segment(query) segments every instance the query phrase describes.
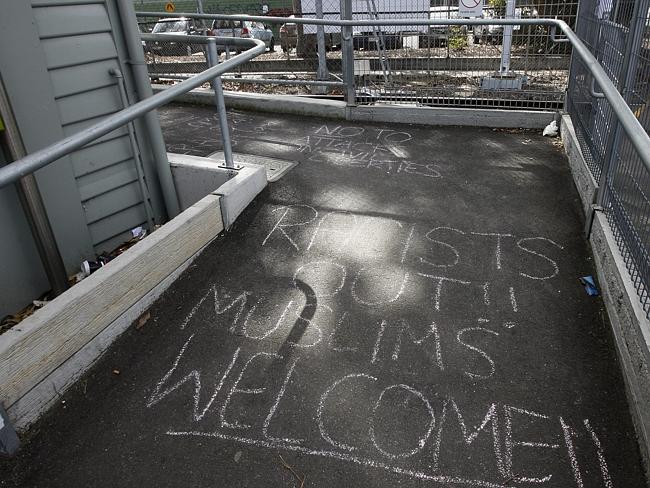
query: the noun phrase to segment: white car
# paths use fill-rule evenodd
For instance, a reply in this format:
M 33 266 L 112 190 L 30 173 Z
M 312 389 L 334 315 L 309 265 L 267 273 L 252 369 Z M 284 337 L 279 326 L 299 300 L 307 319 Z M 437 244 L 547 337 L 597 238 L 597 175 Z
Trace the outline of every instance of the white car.
M 214 20 L 209 35 L 221 37 L 235 37 L 250 38 L 262 40 L 271 52 L 274 50 L 275 42 L 273 31 L 260 22 L 244 21 Z
M 194 20 L 188 18 L 180 17 L 178 18 L 170 18 L 160 19 L 155 25 L 152 31 L 153 34 L 165 34 L 178 36 L 179 41 L 166 41 L 142 42 L 145 51 L 164 56 L 180 56 L 203 52 L 202 44 L 191 44 L 183 41 L 183 36 L 201 34 L 201 30 Z

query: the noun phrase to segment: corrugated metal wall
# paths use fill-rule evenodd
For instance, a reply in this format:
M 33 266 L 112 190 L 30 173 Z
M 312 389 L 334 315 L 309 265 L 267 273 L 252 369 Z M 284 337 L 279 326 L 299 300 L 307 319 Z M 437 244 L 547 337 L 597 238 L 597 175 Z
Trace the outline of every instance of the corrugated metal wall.
M 113 67 L 123 70 L 123 55 L 119 52 L 115 38 L 117 26 L 113 25 L 107 1 L 72 1 L 32 0 L 33 14 L 44 54 L 64 133 L 70 135 L 123 108 L 116 82 L 109 72 Z M 129 237 L 129 230 L 146 223 L 146 213 L 127 129 L 121 128 L 70 156 L 93 246 L 97 252 L 111 250 Z

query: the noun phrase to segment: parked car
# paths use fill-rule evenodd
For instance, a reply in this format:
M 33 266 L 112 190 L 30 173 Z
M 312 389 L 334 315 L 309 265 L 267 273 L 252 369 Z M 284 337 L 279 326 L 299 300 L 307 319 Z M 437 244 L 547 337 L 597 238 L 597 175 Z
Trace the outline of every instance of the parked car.
M 292 22 L 288 22 L 281 25 L 279 32 L 280 34 L 280 41 L 283 52 L 286 52 L 297 47 L 298 32 L 297 25 Z M 341 45 L 341 37 L 340 32 L 328 32 L 326 28 L 324 35 L 326 50 L 331 50 Z M 306 52 L 315 52 L 317 49 L 317 35 L 314 33 L 305 33 L 303 34 Z M 296 18 L 292 14 L 289 19 Z
M 160 19 L 155 25 L 151 34 L 167 34 L 179 36 L 179 42 L 169 41 L 161 41 L 147 42 L 143 41 L 143 47 L 145 51 L 164 56 L 176 56 L 191 55 L 195 53 L 203 52 L 203 46 L 200 44 L 190 44 L 182 41 L 181 36 L 202 34 L 200 27 L 196 24 L 194 20 L 188 18 L 181 17 L 177 18 L 172 18 Z
M 244 21 L 214 20 L 208 35 L 224 37 L 235 37 L 250 38 L 262 40 L 271 52 L 274 50 L 275 42 L 273 31 L 260 22 Z
M 378 50 L 378 42 L 383 42 L 383 48 L 387 50 L 398 49 L 402 49 L 402 38 L 400 33 L 385 33 L 382 28 L 382 31 L 376 35 L 372 31 L 355 33 L 353 36 L 353 46 L 355 50 L 369 50 L 373 51 Z
M 291 21 L 286 23 L 282 24 L 279 30 L 280 40 L 280 44 L 282 49 L 285 53 L 292 49 L 297 47 L 297 25 Z M 296 18 L 292 14 L 289 18 Z

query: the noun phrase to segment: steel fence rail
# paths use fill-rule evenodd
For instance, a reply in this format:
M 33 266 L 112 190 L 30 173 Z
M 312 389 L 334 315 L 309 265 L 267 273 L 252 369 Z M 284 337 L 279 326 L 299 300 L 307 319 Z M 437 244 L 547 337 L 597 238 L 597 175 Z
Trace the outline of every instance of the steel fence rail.
M 370 27 L 379 26 L 414 26 L 427 25 L 431 26 L 438 25 L 448 26 L 477 25 L 545 25 L 550 27 L 555 26 L 566 33 L 565 29 L 572 30 L 564 21 L 553 19 L 504 19 L 500 18 L 490 19 L 426 19 L 422 18 L 408 19 L 348 20 L 323 19 L 296 17 L 289 19 L 291 23 L 307 25 L 316 25 L 346 27 L 353 27 L 366 26 Z M 211 20 L 248 21 L 263 22 L 272 24 L 281 23 L 286 23 L 288 19 L 284 17 L 214 14 L 180 13 L 137 11 L 136 16 L 141 17 L 180 18 L 178 17 Z
M 262 53 L 265 49 L 264 42 L 252 39 L 218 38 L 220 44 L 240 45 L 245 41 L 254 47 L 169 88 L 165 91 L 135 104 L 76 134 L 38 151 L 0 170 L 0 187 L 16 181 L 21 177 L 42 167 L 154 109 L 172 100 L 178 96 L 215 78 Z M 627 136 L 643 162 L 647 170 L 650 171 L 650 138 L 611 81 L 605 71 L 588 49 L 573 31 L 564 21 L 553 19 L 399 19 L 365 20 L 339 20 L 296 18 L 291 20 L 299 24 L 332 25 L 343 27 L 386 25 L 544 25 L 556 28 L 563 33 L 593 77 L 611 106 Z M 168 14 L 157 12 L 137 12 L 139 17 L 177 17 L 182 16 L 187 18 L 237 21 L 246 20 L 275 23 L 287 21 L 284 17 L 181 13 Z M 206 39 L 206 36 L 194 36 L 198 39 Z
M 368 26 L 403 26 L 434 25 L 451 26 L 474 25 L 543 25 L 551 28 L 553 42 L 569 42 L 578 56 L 593 78 L 610 105 L 633 146 L 638 153 L 646 168 L 650 173 L 650 138 L 598 61 L 566 22 L 556 19 L 391 19 L 369 20 L 343 20 L 304 18 L 296 17 L 291 19 L 292 23 L 307 25 L 325 25 L 345 27 Z M 182 17 L 208 20 L 251 21 L 273 23 L 283 23 L 288 20 L 284 17 L 212 14 L 149 12 L 136 12 L 136 16 L 141 17 L 175 18 Z M 565 37 L 561 38 L 556 36 L 556 30 L 562 32 Z
M 0 187 L 10 184 L 27 175 L 80 148 L 104 135 L 169 102 L 181 95 L 208 82 L 242 63 L 252 59 L 265 50 L 264 42 L 253 39 L 240 39 L 210 37 L 216 41 L 222 44 L 245 46 L 253 46 L 247 50 L 193 77 L 179 83 L 160 93 L 136 103 L 75 134 L 37 151 L 0 169 Z M 195 36 L 205 41 L 210 38 L 205 36 Z

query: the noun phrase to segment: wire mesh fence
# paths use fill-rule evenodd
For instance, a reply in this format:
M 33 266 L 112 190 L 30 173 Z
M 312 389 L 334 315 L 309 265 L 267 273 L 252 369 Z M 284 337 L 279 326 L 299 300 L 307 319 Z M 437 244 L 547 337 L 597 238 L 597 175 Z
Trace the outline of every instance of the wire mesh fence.
M 557 109 L 562 107 L 568 75 L 570 50 L 564 45 L 550 41 L 548 29 L 543 26 L 515 26 L 509 37 L 506 26 L 465 26 L 424 26 L 416 30 L 393 32 L 386 36 L 384 30 L 374 33 L 358 32 L 355 45 L 361 48 L 355 51 L 358 101 L 365 103 L 376 101 L 427 105 L 523 108 L 528 109 Z M 513 18 L 531 18 L 558 17 L 573 24 L 577 3 L 568 2 L 543 4 L 539 3 L 516 2 Z M 420 6 L 419 17 L 435 19 L 459 19 L 458 2 L 448 1 L 430 7 L 427 2 Z M 494 1 L 483 10 L 483 18 L 506 18 L 505 2 Z M 382 35 L 388 39 L 384 49 L 373 48 Z M 390 18 L 390 13 L 379 14 L 378 18 Z M 504 44 L 509 46 L 509 55 L 505 53 Z
M 420 26 L 398 26 L 354 27 L 353 32 L 353 61 L 356 104 L 383 103 L 413 103 L 418 105 L 500 107 L 548 110 L 562 108 L 567 83 L 570 55 L 568 45 L 551 42 L 546 26 L 514 26 L 508 43 L 510 55 L 504 60 L 504 26 L 429 26 L 424 24 Z M 191 0 L 173 3 L 177 11 L 252 15 L 287 16 L 283 24 L 266 23 L 274 40 L 269 52 L 240 67 L 238 84 L 249 90 L 254 80 L 260 80 L 266 91 L 286 93 L 288 89 L 268 88 L 269 79 L 294 80 L 293 92 L 343 95 L 343 90 L 336 83 L 342 80 L 343 53 L 341 28 L 336 26 L 316 26 L 291 23 L 291 16 L 341 20 L 342 1 L 338 0 L 275 0 L 275 2 L 250 4 Z M 431 19 L 458 18 L 458 0 L 351 0 L 351 18 L 356 20 L 416 18 Z M 522 18 L 558 18 L 574 24 L 578 0 L 536 2 L 532 0 L 518 0 L 510 16 Z M 188 73 L 197 73 L 196 59 L 160 59 L 150 55 L 152 74 L 176 74 L 183 69 Z M 252 32 L 254 27 L 241 22 L 205 21 L 203 26 L 194 26 L 219 35 L 240 35 L 241 31 Z M 483 10 L 483 18 L 506 18 L 506 0 L 490 0 Z M 134 0 L 137 10 L 163 9 L 164 1 Z M 157 19 L 140 19 L 143 32 L 155 29 Z M 299 80 L 331 82 L 331 86 L 299 86 Z
M 283 94 L 311 94 L 315 92 L 321 94 L 342 95 L 341 83 L 341 55 L 329 56 L 323 64 L 326 68 L 322 74 L 319 70 L 318 53 L 316 34 L 304 33 L 302 27 L 290 22 L 291 6 L 251 4 L 222 4 L 218 7 L 204 0 L 201 5 L 203 12 L 237 15 L 279 15 L 288 17 L 286 23 L 269 23 L 249 21 L 195 20 L 182 17 L 168 19 L 139 17 L 140 31 L 154 33 L 174 31 L 179 34 L 179 41 L 174 43 L 166 41 L 153 46 L 144 45 L 150 74 L 153 80 L 169 80 L 185 78 L 202 71 L 207 66 L 205 56 L 199 51 L 191 50 L 186 42 L 181 41 L 184 33 L 205 33 L 210 35 L 230 37 L 250 37 L 263 40 L 267 45 L 267 52 L 254 60 L 238 67 L 237 71 L 224 78 L 224 87 L 229 90 L 239 90 Z M 327 34 L 325 52 L 337 49 L 340 45 L 340 27 L 337 34 Z M 182 9 L 187 13 L 197 12 L 197 2 L 174 3 L 178 11 Z M 136 8 L 148 9 L 162 6 L 161 2 L 151 3 L 136 1 Z M 220 50 L 221 58 L 227 58 L 235 52 L 225 48 Z M 324 85 L 314 85 L 317 80 L 324 81 Z
M 585 66 L 578 59 L 574 59 L 571 70 L 571 80 L 567 96 L 569 110 L 587 165 L 599 185 L 598 204 L 604 211 L 644 309 L 650 314 L 650 298 L 648 294 L 650 283 L 650 199 L 650 174 L 617 121 L 608 102 L 598 96 L 598 87 L 594 85 Z M 575 31 L 602 65 L 645 130 L 650 131 L 650 4 L 650 0 L 616 0 L 608 2 L 597 0 L 582 0 Z

